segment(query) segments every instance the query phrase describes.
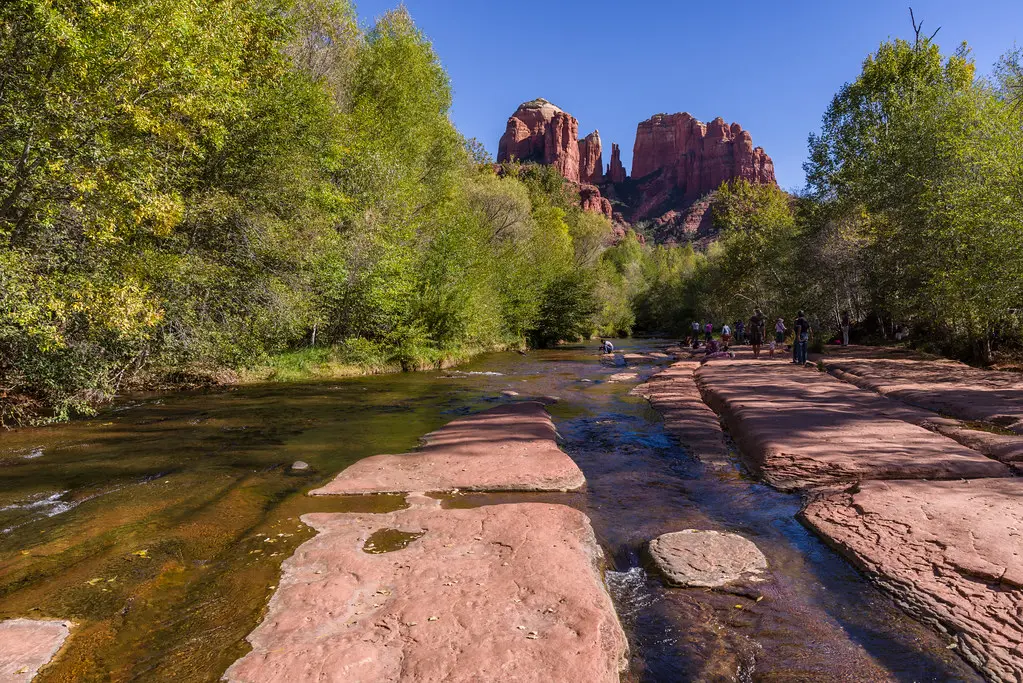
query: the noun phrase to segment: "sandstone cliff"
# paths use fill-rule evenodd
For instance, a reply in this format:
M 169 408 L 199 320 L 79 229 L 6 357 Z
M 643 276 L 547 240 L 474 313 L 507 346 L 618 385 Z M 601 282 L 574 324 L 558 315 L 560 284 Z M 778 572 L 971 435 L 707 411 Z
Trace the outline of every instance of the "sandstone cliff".
M 602 148 L 599 132 L 595 130 L 579 142 L 579 179 L 581 183 L 598 184 L 604 182 Z
M 772 161 L 762 148 L 753 146 L 751 134 L 736 123 L 728 125 L 720 117 L 705 125 L 687 113 L 659 114 L 638 125 L 633 157 L 632 178 L 641 186 L 640 200 L 633 213 L 632 220 L 642 220 L 660 215 L 664 210 L 682 208 L 714 190 L 726 181 L 741 178 L 755 183 L 776 184 Z
M 607 170 L 606 177 L 607 182 L 612 183 L 623 183 L 626 179 L 626 172 L 621 161 L 619 144 L 612 142 L 611 160 Z
M 580 182 L 578 120 L 542 98 L 521 104 L 513 115 L 508 119 L 506 130 L 499 143 L 497 162 L 501 163 L 514 160 L 522 162 L 535 162 L 553 166 L 569 181 Z

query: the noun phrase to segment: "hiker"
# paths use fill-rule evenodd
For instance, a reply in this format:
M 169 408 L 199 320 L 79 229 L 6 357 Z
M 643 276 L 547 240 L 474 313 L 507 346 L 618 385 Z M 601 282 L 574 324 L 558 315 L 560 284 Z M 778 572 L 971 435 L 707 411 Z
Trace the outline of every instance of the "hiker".
M 782 318 L 779 317 L 776 322 L 774 338 L 770 345 L 770 356 L 774 356 L 776 346 L 780 347 L 784 344 L 785 336 L 787 329 Z
M 707 322 L 704 327 L 705 341 L 709 343 L 712 339 L 713 333 L 713 325 L 711 322 Z
M 745 343 L 745 326 L 744 321 L 740 319 L 735 322 L 735 340 L 736 344 L 741 345 Z
M 727 323 L 723 325 L 721 333 L 721 340 L 724 351 L 727 351 L 732 337 L 732 331 L 729 325 Z
M 841 324 L 842 346 L 849 346 L 849 332 L 851 324 L 850 314 L 849 314 L 848 310 L 843 310 L 841 316 Z
M 794 324 L 795 341 L 794 342 L 794 363 L 801 365 L 805 364 L 807 360 L 807 350 L 811 329 L 809 324 L 805 317 L 803 311 L 799 311 Z
M 608 340 L 601 340 L 601 354 L 609 354 L 614 352 L 614 348 L 612 343 Z
M 695 349 L 699 347 L 699 339 L 701 326 L 699 322 L 694 319 L 691 326 L 692 328 L 692 340 L 693 348 Z
M 759 359 L 760 348 L 764 340 L 765 322 L 761 311 L 758 307 L 750 319 L 749 336 L 753 352 L 754 359 Z

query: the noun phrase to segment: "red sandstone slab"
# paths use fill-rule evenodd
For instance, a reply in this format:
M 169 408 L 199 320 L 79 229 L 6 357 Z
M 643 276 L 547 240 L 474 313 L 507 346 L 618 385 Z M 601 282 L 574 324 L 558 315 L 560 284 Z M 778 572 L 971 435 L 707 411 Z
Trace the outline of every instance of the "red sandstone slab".
M 871 574 L 907 610 L 951 635 L 960 653 L 992 681 L 1023 681 L 1023 479 L 987 479 L 955 482 L 901 481 L 865 482 L 845 492 L 831 494 L 811 502 L 802 515 L 807 523 L 862 570 Z
M 961 419 L 990 422 L 1023 435 L 1023 377 L 1016 373 L 974 368 L 955 361 L 886 352 L 863 347 L 853 348 L 820 357 L 828 370 L 842 379 L 912 405 Z
M 283 575 L 263 621 L 248 638 L 253 650 L 227 670 L 226 680 L 249 683 L 406 682 L 468 682 L 472 681 L 588 683 L 617 682 L 626 663 L 627 643 L 601 576 L 602 555 L 586 515 L 562 505 L 523 503 L 448 510 L 418 507 L 387 514 L 308 514 L 302 520 L 318 529 L 318 535 L 301 546 L 283 566 Z M 376 554 L 365 553 L 364 546 L 382 528 L 424 534 L 402 549 Z
M 650 378 L 648 382 L 635 388 L 631 393 L 645 397 L 663 417 L 667 431 L 701 461 L 717 465 L 728 465 L 728 452 L 719 418 L 704 402 L 694 379 L 694 372 L 700 363 L 693 361 L 680 361 Z
M 31 681 L 40 669 L 48 663 L 62 646 L 70 632 L 70 623 L 61 621 L 19 619 L 0 621 L 0 682 Z
M 311 491 L 311 495 L 335 495 L 424 491 L 434 492 L 455 490 L 484 491 L 557 491 L 578 489 L 585 484 L 584 476 L 573 460 L 557 447 L 555 426 L 541 403 L 529 401 L 501 406 L 452 422 L 424 438 L 425 445 L 419 451 L 397 455 L 380 455 L 364 458 L 343 471 L 324 487 Z
M 695 374 L 707 404 L 720 414 L 746 457 L 771 485 L 781 489 L 794 489 L 870 479 L 957 479 L 1010 476 L 1009 468 L 948 438 L 898 418 L 907 408 L 872 392 L 861 390 L 813 369 L 777 363 L 749 361 L 728 361 L 704 365 Z

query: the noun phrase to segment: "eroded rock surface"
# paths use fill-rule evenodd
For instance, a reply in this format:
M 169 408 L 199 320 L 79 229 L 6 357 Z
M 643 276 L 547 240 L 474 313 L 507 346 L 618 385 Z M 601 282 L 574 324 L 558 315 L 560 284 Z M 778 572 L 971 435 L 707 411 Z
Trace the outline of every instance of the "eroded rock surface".
M 1011 471 L 1004 465 L 950 439 L 899 418 L 900 405 L 871 392 L 860 390 L 825 374 L 780 363 L 728 360 L 702 366 L 695 374 L 705 401 L 723 418 L 743 454 L 771 485 L 786 490 L 870 479 L 950 479 L 1011 476 Z
M 311 495 L 332 495 L 464 490 L 485 491 L 554 491 L 579 489 L 585 482 L 582 472 L 569 456 L 557 447 L 555 428 L 542 403 L 533 400 L 498 407 L 452 422 L 423 438 L 424 446 L 418 451 L 397 455 L 378 455 L 362 459 L 343 471 L 324 487 L 311 491 Z
M 621 161 L 620 150 L 618 143 L 612 143 L 611 159 L 605 175 L 607 182 L 612 183 L 621 183 L 625 182 L 627 175 L 624 167 Z
M 601 552 L 585 514 L 561 505 L 523 503 L 447 510 L 418 507 L 387 514 L 309 514 L 302 519 L 320 532 L 284 563 L 281 581 L 263 621 L 249 637 L 253 650 L 230 668 L 225 676 L 230 681 L 261 683 L 387 681 L 557 681 L 585 683 L 617 682 L 626 662 L 627 642 L 601 578 Z M 383 529 L 399 530 L 415 538 L 393 552 L 364 552 L 367 541 Z
M 736 534 L 707 530 L 685 530 L 661 535 L 648 544 L 650 555 L 658 569 L 670 583 L 682 586 L 716 588 L 743 581 L 748 582 L 762 581 L 767 568 L 766 558 L 754 543 Z
M 846 381 L 918 407 L 962 419 L 988 422 L 1023 435 L 1023 378 L 1014 373 L 974 368 L 952 360 L 909 356 L 898 357 L 878 350 L 854 347 L 848 350 L 820 357 L 829 371 Z
M 600 184 L 604 181 L 603 167 L 602 145 L 599 132 L 595 130 L 578 142 L 579 148 L 579 179 L 581 183 Z
M 860 568 L 872 574 L 907 610 L 951 634 L 960 652 L 992 681 L 1023 681 L 1023 481 L 1016 479 L 987 479 L 955 482 L 906 481 L 867 481 L 845 492 L 830 494 L 810 503 L 803 514 L 806 522 Z
M 70 632 L 71 623 L 63 621 L 20 619 L 0 620 L 0 681 L 20 682 L 32 680 L 40 669 L 48 663 L 62 646 Z

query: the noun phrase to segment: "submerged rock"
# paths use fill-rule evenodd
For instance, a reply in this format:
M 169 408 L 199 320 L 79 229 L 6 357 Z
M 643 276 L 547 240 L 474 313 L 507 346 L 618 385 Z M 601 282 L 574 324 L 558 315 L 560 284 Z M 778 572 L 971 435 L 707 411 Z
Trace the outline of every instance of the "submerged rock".
M 750 582 L 761 582 L 767 569 L 767 560 L 754 543 L 736 534 L 707 530 L 686 530 L 664 534 L 650 542 L 648 548 L 653 561 L 669 583 L 687 587 L 701 587 L 716 588 L 743 581 Z
M 309 469 L 309 464 L 300 460 L 294 462 L 291 466 L 292 471 L 303 471 Z
M 0 621 L 0 681 L 29 681 L 33 679 L 40 668 L 46 665 L 60 649 L 70 632 L 70 622 L 62 621 L 19 619 Z

